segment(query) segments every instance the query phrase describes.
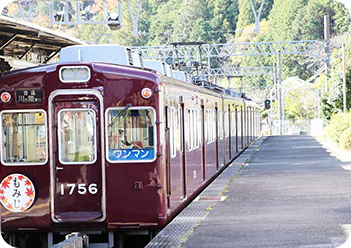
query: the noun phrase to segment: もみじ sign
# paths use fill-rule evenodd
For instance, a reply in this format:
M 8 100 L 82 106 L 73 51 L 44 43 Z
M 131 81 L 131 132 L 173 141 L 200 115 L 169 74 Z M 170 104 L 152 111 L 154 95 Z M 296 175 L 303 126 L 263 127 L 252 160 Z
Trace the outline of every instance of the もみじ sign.
M 21 174 L 11 174 L 4 178 L 0 185 L 0 200 L 2 205 L 8 210 L 14 212 L 22 212 L 26 210 L 31 207 L 34 201 L 35 197 L 35 189 L 33 184 L 29 178 Z

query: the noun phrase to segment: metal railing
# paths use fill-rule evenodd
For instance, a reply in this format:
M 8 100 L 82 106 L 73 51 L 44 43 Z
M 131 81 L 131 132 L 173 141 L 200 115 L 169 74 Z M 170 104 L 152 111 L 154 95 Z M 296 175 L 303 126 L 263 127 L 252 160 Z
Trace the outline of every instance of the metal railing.
M 67 235 L 66 234 L 66 238 L 64 241 L 49 247 L 52 248 L 84 248 L 89 247 L 89 240 L 87 235 L 79 233 L 72 233 Z

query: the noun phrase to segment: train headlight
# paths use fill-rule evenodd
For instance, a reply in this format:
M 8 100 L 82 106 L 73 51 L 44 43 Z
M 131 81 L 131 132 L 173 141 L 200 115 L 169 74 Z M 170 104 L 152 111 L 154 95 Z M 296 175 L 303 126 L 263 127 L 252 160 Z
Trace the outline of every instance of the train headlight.
M 6 92 L 3 92 L 1 95 L 1 101 L 5 103 L 9 102 L 11 100 L 11 96 L 10 93 Z
M 142 97 L 146 99 L 150 98 L 152 94 L 152 90 L 149 88 L 145 88 L 143 89 L 142 89 L 141 93 Z
M 67 68 L 66 68 L 62 70 L 62 79 L 60 80 L 65 81 L 70 81 L 74 80 L 75 76 L 74 78 L 74 73 L 73 69 Z
M 79 68 L 77 71 L 77 77 L 80 79 L 89 79 L 90 77 L 90 73 L 88 68 Z
M 65 67 L 61 67 L 59 71 L 59 77 L 62 83 L 63 82 L 85 82 L 89 81 L 91 76 L 90 69 L 86 66 L 63 66 Z

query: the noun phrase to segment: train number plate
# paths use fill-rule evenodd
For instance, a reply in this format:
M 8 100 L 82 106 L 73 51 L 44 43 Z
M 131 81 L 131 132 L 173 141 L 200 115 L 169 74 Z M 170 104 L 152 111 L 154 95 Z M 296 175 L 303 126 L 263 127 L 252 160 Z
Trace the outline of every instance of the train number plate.
M 69 183 L 67 184 L 61 184 L 60 187 L 60 194 L 63 195 L 67 195 L 65 194 L 72 195 L 75 191 L 77 192 L 81 195 L 84 195 L 88 193 L 93 195 L 98 193 L 98 191 L 97 184 L 93 183 L 89 184 L 89 185 L 82 183 L 77 185 L 73 183 Z
M 16 90 L 16 99 L 17 103 L 41 103 L 43 100 L 43 90 L 41 89 L 23 89 L 19 90 Z

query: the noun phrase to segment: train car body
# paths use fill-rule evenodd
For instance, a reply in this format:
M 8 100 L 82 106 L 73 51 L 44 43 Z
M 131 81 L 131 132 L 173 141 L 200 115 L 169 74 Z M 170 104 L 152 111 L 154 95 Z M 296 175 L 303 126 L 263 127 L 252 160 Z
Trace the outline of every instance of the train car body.
M 1 154 L 0 175 L 1 227 L 11 245 L 22 247 L 31 247 L 32 242 L 40 242 L 41 247 L 47 247 L 60 240 L 61 235 L 73 232 L 96 234 L 106 237 L 107 247 L 117 247 L 119 234 L 137 230 L 159 230 L 184 207 L 227 165 L 259 135 L 260 112 L 257 106 L 248 101 L 164 76 L 152 70 L 99 62 L 63 62 L 6 73 L 0 77 L 1 89 L 0 114 L 2 122 L 0 129 Z

